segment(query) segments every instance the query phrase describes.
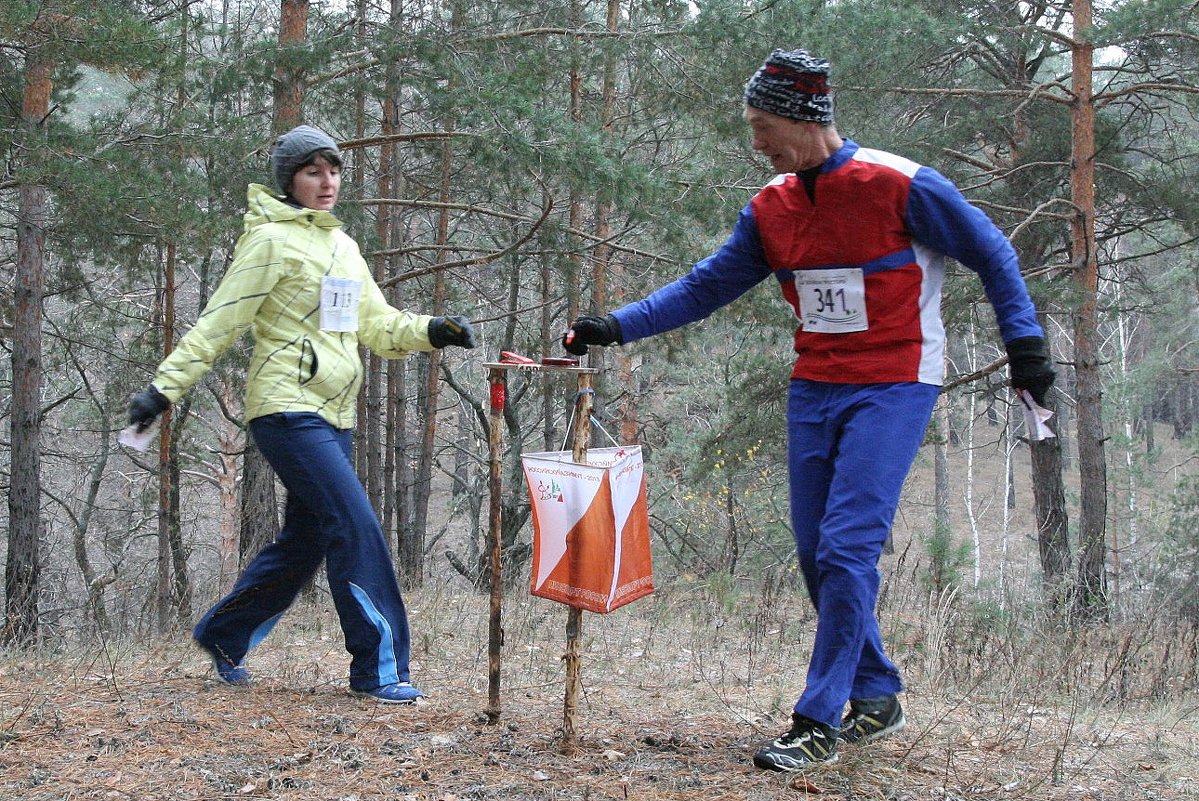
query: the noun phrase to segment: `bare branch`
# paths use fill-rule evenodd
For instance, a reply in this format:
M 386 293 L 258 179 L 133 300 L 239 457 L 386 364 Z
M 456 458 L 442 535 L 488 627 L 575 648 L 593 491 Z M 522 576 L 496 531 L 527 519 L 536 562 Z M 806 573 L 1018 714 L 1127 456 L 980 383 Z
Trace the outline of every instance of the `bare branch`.
M 503 32 L 483 36 L 467 38 L 465 42 L 471 44 L 483 42 L 490 42 L 537 36 L 565 36 L 580 40 L 591 40 L 607 38 L 620 38 L 634 36 L 668 37 L 680 35 L 680 31 L 675 30 L 659 31 L 639 31 L 581 30 L 553 27 L 539 27 L 522 30 Z
M 515 251 L 521 246 L 530 240 L 548 218 L 553 208 L 552 196 L 548 191 L 545 195 L 546 199 L 541 216 L 532 224 L 523 236 L 504 249 L 468 259 L 437 264 L 425 269 L 407 272 L 382 283 L 380 287 L 387 287 L 406 280 L 434 272 L 460 267 L 477 266 L 495 261 Z
M 1062 204 L 1073 207 L 1073 203 L 1065 198 L 1052 198 L 1033 209 L 1027 216 L 1011 233 L 1008 240 L 1014 240 L 1030 225 L 1037 219 L 1043 216 L 1062 221 L 1068 221 L 1073 219 L 1073 214 L 1046 213 L 1046 209 L 1051 205 Z
M 534 222 L 530 217 L 486 208 L 469 204 L 447 203 L 394 198 L 365 198 L 355 201 L 346 201 L 363 205 L 396 205 L 416 208 L 457 210 L 495 217 L 514 222 L 530 224 Z M 608 244 L 613 250 L 657 262 L 677 263 L 677 259 L 626 246 L 611 244 L 612 238 L 605 239 L 594 234 L 569 227 L 566 231 L 575 236 L 599 244 Z
M 969 97 L 1007 97 L 1025 99 L 1034 99 L 1039 98 L 1066 105 L 1073 103 L 1073 95 L 1059 82 L 1050 82 L 1036 86 L 1031 90 L 999 90 L 899 87 L 845 86 L 841 90 L 879 92 L 886 92 L 903 95 L 944 97 L 948 96 Z M 1055 88 L 1067 92 L 1065 96 L 1051 94 L 1048 90 Z
M 1093 98 L 1096 105 L 1104 105 L 1108 102 L 1131 95 L 1155 92 L 1175 92 L 1187 94 L 1199 94 L 1199 86 L 1179 83 L 1144 83 L 1140 84 L 1134 84 L 1123 88 L 1118 91 L 1097 93 Z
M 944 383 L 942 387 L 943 393 L 967 383 L 971 383 L 975 381 L 986 377 L 996 372 L 1008 364 L 1008 356 L 1005 354 L 989 364 L 981 368 L 970 373 L 957 376 Z
M 450 139 L 455 137 L 476 138 L 479 134 L 467 132 L 444 132 L 424 131 L 404 134 L 394 134 L 346 140 L 337 144 L 340 150 L 351 150 L 391 143 Z

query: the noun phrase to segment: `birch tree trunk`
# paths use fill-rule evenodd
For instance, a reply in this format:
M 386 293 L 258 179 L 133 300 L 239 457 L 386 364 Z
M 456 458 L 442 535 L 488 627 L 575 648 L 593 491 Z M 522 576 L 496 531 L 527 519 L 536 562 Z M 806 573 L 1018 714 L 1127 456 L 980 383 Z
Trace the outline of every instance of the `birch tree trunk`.
M 966 440 L 965 444 L 966 462 L 964 496 L 965 494 L 965 509 L 971 533 L 972 551 L 972 586 L 977 590 L 981 576 L 981 544 L 976 511 L 974 503 L 974 492 L 976 481 L 974 466 L 974 452 L 977 409 L 977 391 L 970 391 L 966 418 Z M 967 339 L 968 359 L 969 368 L 972 373 L 978 369 L 976 328 L 973 319 L 970 319 Z

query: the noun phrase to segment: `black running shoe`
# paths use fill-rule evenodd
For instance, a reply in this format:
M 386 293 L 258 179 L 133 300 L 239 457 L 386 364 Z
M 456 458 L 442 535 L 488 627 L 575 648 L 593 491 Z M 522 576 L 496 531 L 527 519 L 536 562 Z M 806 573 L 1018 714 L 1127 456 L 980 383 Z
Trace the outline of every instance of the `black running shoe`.
M 896 696 L 892 695 L 876 698 L 851 700 L 849 712 L 842 721 L 840 732 L 840 740 L 851 745 L 865 743 L 902 730 L 905 726 L 905 719 L 902 708 Z
M 777 739 L 762 746 L 753 757 L 754 764 L 759 768 L 776 771 L 797 771 L 816 764 L 834 762 L 837 758 L 836 748 L 838 739 L 837 729 L 794 713 L 790 730 Z

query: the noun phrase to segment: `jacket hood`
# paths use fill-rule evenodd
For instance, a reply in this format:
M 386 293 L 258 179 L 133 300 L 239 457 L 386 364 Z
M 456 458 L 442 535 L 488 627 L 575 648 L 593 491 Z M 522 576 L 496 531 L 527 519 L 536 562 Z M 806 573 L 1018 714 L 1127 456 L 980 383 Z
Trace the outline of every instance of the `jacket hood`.
M 245 233 L 260 225 L 269 223 L 294 221 L 302 225 L 331 229 L 340 227 L 342 223 L 332 212 L 294 207 L 285 202 L 282 197 L 265 185 L 255 183 L 248 186 L 247 193 L 247 210 L 243 218 L 244 229 Z

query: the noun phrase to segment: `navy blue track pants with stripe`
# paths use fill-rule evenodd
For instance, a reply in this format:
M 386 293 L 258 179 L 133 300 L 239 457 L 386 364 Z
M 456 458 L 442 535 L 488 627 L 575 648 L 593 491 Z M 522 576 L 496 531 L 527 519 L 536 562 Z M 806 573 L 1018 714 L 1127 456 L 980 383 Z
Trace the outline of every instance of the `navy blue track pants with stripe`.
M 895 515 L 904 481 L 916 456 L 941 388 L 919 382 L 857 385 L 793 380 L 789 391 L 788 432 L 791 514 L 800 567 L 817 614 L 817 628 L 805 688 L 794 708 L 795 713 L 838 728 L 846 701 L 900 693 L 903 687 L 899 670 L 885 653 L 875 609 L 880 583 L 878 563 Z
M 205 614 L 194 629 L 195 639 L 236 665 L 266 636 L 324 560 L 331 594 L 351 657 L 350 687 L 360 691 L 409 680 L 410 635 L 406 612 L 380 524 L 352 464 L 352 430 L 337 429 L 315 413 L 277 413 L 254 419 L 249 425 L 255 441 L 287 490 L 284 524 L 276 539 L 259 553 L 244 570 L 232 591 Z

